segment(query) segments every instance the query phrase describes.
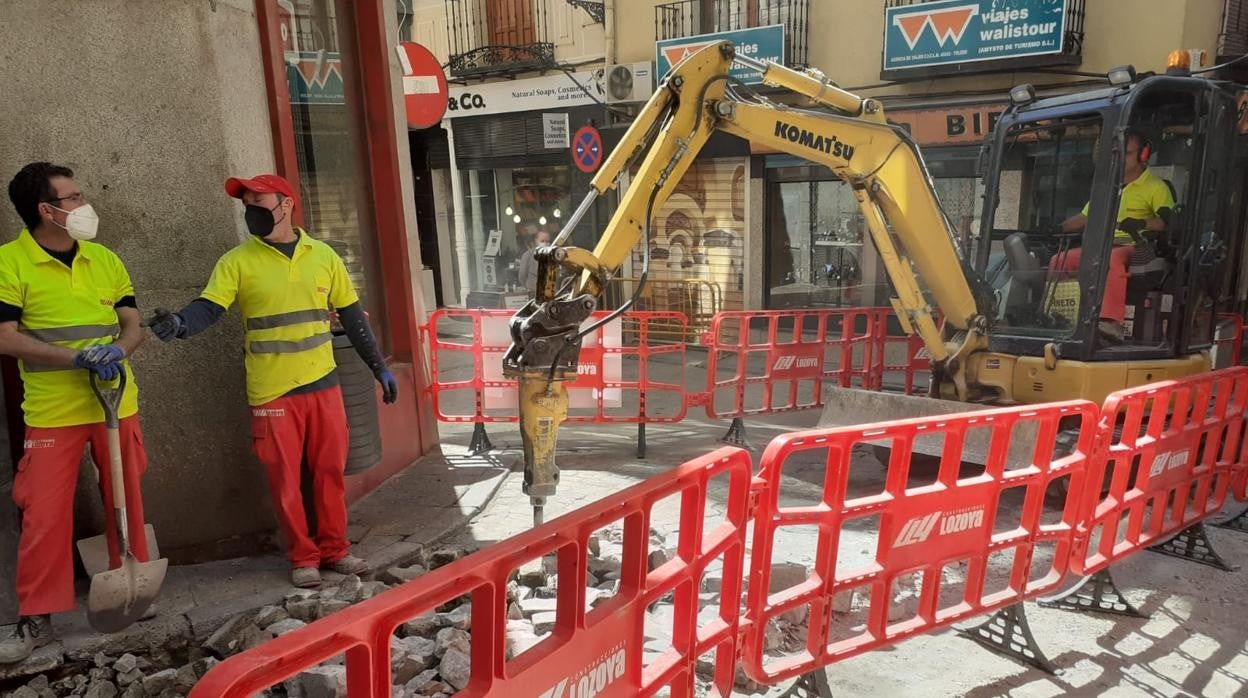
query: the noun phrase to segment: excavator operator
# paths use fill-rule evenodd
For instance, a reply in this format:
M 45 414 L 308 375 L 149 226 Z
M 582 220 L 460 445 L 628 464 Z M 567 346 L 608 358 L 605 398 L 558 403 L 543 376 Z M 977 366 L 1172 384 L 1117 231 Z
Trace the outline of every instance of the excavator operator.
M 1151 149 L 1148 139 L 1139 130 L 1127 129 L 1124 138 L 1123 184 L 1117 217 L 1118 227 L 1115 232 L 1098 329 L 1103 337 L 1113 343 L 1121 343 L 1124 337 L 1128 271 L 1135 249 L 1135 237 L 1147 232 L 1155 236 L 1165 231 L 1170 212 L 1174 205 L 1174 197 L 1165 181 L 1151 173 L 1147 165 Z M 1082 259 L 1082 248 L 1075 247 L 1056 259 L 1057 268 L 1066 273 L 1077 273 Z M 1083 232 L 1090 206 L 1086 203 L 1081 212 L 1061 223 L 1062 233 Z

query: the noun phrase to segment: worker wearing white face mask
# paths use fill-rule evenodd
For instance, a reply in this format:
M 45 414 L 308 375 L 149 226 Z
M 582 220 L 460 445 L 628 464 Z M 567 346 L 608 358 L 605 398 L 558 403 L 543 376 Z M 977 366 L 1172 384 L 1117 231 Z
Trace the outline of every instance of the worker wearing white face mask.
M 126 358 L 140 345 L 144 336 L 130 278 L 121 260 L 109 249 L 90 241 L 96 234 L 99 219 L 66 168 L 42 162 L 26 165 L 9 183 L 9 198 L 26 226 L 13 241 L 0 246 L 0 352 L 19 358 L 24 391 L 23 408 L 26 430 L 23 455 L 14 480 L 13 497 L 23 516 L 16 572 L 20 619 L 18 625 L 0 630 L 0 664 L 20 661 L 52 638 L 49 614 L 71 610 L 75 604 L 72 553 L 74 491 L 83 447 L 89 443 L 96 464 L 109 464 L 107 436 L 103 412 L 90 387 L 88 371 L 105 380 L 115 380 L 124 370 L 128 379 L 119 410 L 128 525 L 134 553 L 141 562 L 148 559 L 139 482 L 147 461 L 138 421 L 137 390 Z M 99 468 L 112 569 L 119 564 L 109 468 Z

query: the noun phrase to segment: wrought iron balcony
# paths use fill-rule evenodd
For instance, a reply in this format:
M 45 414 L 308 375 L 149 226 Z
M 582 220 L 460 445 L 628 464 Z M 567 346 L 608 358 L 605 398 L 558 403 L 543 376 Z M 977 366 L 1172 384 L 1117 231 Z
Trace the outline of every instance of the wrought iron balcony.
M 680 0 L 659 4 L 655 8 L 656 40 L 663 40 L 777 24 L 783 25 L 785 33 L 785 64 L 791 67 L 805 67 L 808 63 L 808 14 L 809 0 Z
M 480 77 L 509 74 L 551 66 L 555 63 L 555 49 L 547 34 L 548 19 L 547 0 L 445 0 L 450 48 L 448 72 L 455 77 Z
M 1053 54 L 949 64 L 917 68 L 893 69 L 882 69 L 881 78 L 888 79 L 973 73 L 1009 71 L 1027 67 L 1047 67 L 1063 65 L 1077 65 L 1081 63 L 1087 0 L 1066 0 L 1066 6 L 1061 51 Z M 941 0 L 885 0 L 885 8 L 891 8 L 918 5 Z M 890 28 L 885 27 L 886 34 Z

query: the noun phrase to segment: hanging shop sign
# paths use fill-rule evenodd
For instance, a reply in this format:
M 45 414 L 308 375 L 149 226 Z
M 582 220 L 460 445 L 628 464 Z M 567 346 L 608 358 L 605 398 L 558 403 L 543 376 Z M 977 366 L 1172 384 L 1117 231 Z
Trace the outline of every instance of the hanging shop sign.
M 569 115 L 565 113 L 543 113 L 543 137 L 544 147 L 548 149 L 560 149 L 569 147 Z
M 975 3 L 961 0 L 942 1 L 900 5 L 885 8 L 885 35 L 882 70 L 888 71 L 1061 53 L 1067 15 L 1066 0 L 981 0 Z
M 699 35 L 656 42 L 656 73 L 660 78 L 668 73 L 673 65 L 708 45 L 717 41 L 725 40 L 733 43 L 740 54 L 751 58 L 783 64 L 785 59 L 785 34 L 783 25 L 776 24 L 761 27 Z M 763 81 L 760 73 L 740 65 L 734 65 L 729 74 L 749 84 L 759 84 Z
M 549 109 L 560 109 L 590 105 L 605 101 L 605 93 L 601 84 L 601 71 L 580 71 L 569 73 L 558 72 L 535 78 L 466 85 L 452 85 L 449 89 L 446 118 L 452 118 Z

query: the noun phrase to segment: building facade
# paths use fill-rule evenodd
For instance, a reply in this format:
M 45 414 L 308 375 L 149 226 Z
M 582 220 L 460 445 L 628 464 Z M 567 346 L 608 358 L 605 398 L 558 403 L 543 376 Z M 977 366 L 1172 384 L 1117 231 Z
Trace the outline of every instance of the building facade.
M 419 397 L 423 374 L 418 329 L 425 313 L 419 243 L 397 55 L 398 10 L 395 2 L 355 3 L 332 0 L 175 0 L 167 2 L 25 0 L 5 4 L 0 33 L 9 49 L 0 59 L 9 109 L 0 131 L 0 163 L 6 181 L 26 162 L 44 160 L 70 165 L 101 218 L 99 241 L 119 253 L 133 277 L 141 313 L 180 306 L 198 295 L 219 255 L 248 238 L 238 203 L 223 194 L 226 177 L 276 171 L 300 189 L 299 223 L 342 254 L 401 384 L 399 404 L 378 409 L 382 454 L 375 466 L 349 478 L 349 498 L 356 499 L 436 445 L 436 428 Z M 146 509 L 165 555 L 176 562 L 249 553 L 268 543 L 273 527 L 263 470 L 252 456 L 243 375 L 242 326 L 234 311 L 201 337 L 168 345 L 150 339 L 134 358 L 149 465 L 145 480 Z M 22 447 L 21 391 L 14 364 L 3 362 L 6 449 L 0 471 L 0 518 L 11 519 L 10 479 Z M 79 485 L 79 526 L 87 531 L 98 524 L 92 486 Z M 11 239 L 22 226 L 8 203 L 0 207 L 2 239 Z M 12 587 L 0 580 L 0 597 Z M 84 467 L 84 485 L 95 477 Z
M 443 301 L 460 305 L 503 305 L 517 280 L 506 275 L 507 261 L 522 253 L 535 227 L 559 228 L 550 207 L 529 212 L 514 199 L 516 170 L 524 188 L 531 173 L 514 165 L 515 159 L 568 174 L 535 178 L 563 213 L 582 196 L 589 178 L 580 176 L 563 141 L 544 139 L 545 114 L 559 111 L 556 101 L 538 105 L 523 94 L 576 95 L 579 111 L 569 111 L 569 131 L 593 123 L 609 149 L 681 50 L 711 38 L 729 39 L 756 55 L 822 71 L 839 86 L 882 100 L 892 121 L 906 124 L 921 146 L 943 207 L 960 235 L 977 230 L 981 206 L 977 167 L 981 145 L 1007 103 L 1009 87 L 1030 82 L 1042 96 L 1103 86 L 1108 69 L 1130 63 L 1141 71 L 1160 70 L 1170 49 L 1203 49 L 1211 63 L 1242 53 L 1248 36 L 1248 8 L 1239 0 L 1008 0 L 990 3 L 916 0 L 649 0 L 628 3 L 555 0 L 431 0 L 416 3 L 411 24 L 414 41 L 427 41 L 447 64 L 452 96 L 443 131 L 452 133 L 434 170 L 445 213 L 438 223 Z M 646 308 L 683 310 L 692 317 L 713 310 L 886 304 L 890 289 L 847 186 L 824 167 L 721 135 L 708 144 L 668 202 L 654 215 L 649 243 L 651 289 L 641 298 Z M 603 302 L 609 307 L 628 295 L 643 256 L 639 249 Z M 613 202 L 608 200 L 576 231 L 578 244 L 593 246 Z M 477 106 L 476 93 L 511 89 L 508 105 Z M 632 76 L 652 67 L 644 91 L 635 78 L 622 88 L 623 76 Z M 752 88 L 782 102 L 785 96 L 757 84 Z M 471 294 L 495 288 L 495 296 Z

